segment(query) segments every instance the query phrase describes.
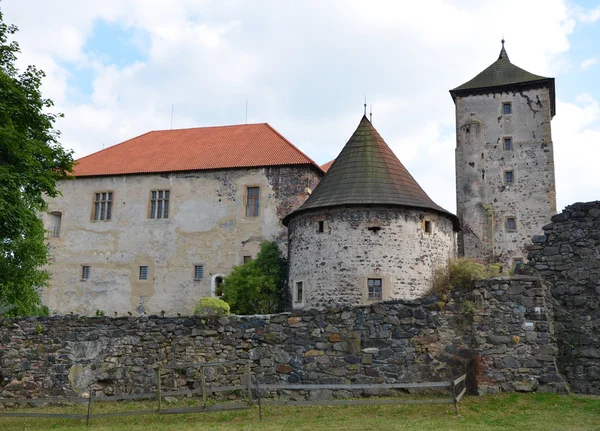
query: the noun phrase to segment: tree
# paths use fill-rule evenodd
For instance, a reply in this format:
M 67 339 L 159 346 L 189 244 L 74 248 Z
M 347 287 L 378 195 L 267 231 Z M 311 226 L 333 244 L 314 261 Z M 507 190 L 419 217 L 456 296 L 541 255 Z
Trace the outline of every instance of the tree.
M 45 230 L 37 214 L 47 209 L 44 196 L 53 197 L 58 194 L 57 181 L 68 178 L 73 166 L 72 152 L 64 150 L 58 142 L 59 132 L 53 129 L 54 122 L 59 115 L 46 112 L 53 106 L 52 101 L 42 97 L 40 87 L 44 73 L 31 65 L 21 74 L 14 64 L 20 50 L 17 42 L 8 40 L 17 32 L 17 26 L 5 24 L 0 10 L 0 308 L 11 307 L 5 313 L 9 315 L 27 315 L 40 313 L 42 309 L 39 289 L 47 285 L 48 274 L 39 268 L 47 263 L 48 251 L 44 243 Z
M 232 271 L 224 280 L 224 294 L 223 299 L 231 306 L 231 312 L 238 314 L 264 314 L 275 313 L 283 311 L 285 295 L 285 288 L 287 272 L 287 263 L 282 254 L 277 243 L 266 241 L 261 244 L 260 251 L 255 259 L 248 262 L 243 265 L 234 267 Z

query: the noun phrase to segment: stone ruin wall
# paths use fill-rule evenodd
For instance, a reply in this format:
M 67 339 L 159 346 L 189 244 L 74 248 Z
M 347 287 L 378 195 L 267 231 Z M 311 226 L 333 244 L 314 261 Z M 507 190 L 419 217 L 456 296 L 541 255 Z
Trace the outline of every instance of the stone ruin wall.
M 311 310 L 267 316 L 232 316 L 208 322 L 198 317 L 64 317 L 5 319 L 0 321 L 0 398 L 79 395 L 89 390 L 91 384 L 100 395 L 141 393 L 156 391 L 156 378 L 152 367 L 163 364 L 197 363 L 207 361 L 251 360 L 253 373 L 264 383 L 364 383 L 442 381 L 470 370 L 469 387 L 482 393 L 517 390 L 564 392 L 565 386 L 556 370 L 555 361 L 557 351 L 545 289 L 532 277 L 520 277 L 513 279 L 499 278 L 480 283 L 472 292 L 451 295 L 444 300 L 434 296 L 408 301 L 395 301 L 351 308 L 340 308 L 323 311 Z M 244 383 L 245 365 L 211 368 L 207 369 L 207 383 L 211 385 Z M 163 377 L 163 388 L 197 388 L 201 381 L 193 369 L 174 372 L 165 370 Z M 286 395 L 298 398 L 340 397 L 358 394 L 320 390 Z M 534 304 L 544 306 L 544 312 L 531 315 Z
M 585 203 L 576 203 L 565 208 L 563 212 L 552 217 L 552 222 L 544 227 L 544 235 L 534 236 L 529 258 L 528 271 L 547 280 L 551 288 L 551 293 L 556 303 L 555 324 L 559 345 L 559 366 L 574 392 L 586 394 L 600 394 L 600 201 Z

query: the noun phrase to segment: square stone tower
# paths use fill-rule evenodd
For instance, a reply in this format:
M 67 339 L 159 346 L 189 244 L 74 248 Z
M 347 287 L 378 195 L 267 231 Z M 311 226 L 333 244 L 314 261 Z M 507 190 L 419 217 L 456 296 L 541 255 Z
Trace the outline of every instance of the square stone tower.
M 457 144 L 455 157 L 456 165 L 457 212 L 463 230 L 458 235 L 458 255 L 480 259 L 486 263 L 501 262 L 506 270 L 527 259 L 526 248 L 534 234 L 542 234 L 542 226 L 550 222 L 550 217 L 556 213 L 556 198 L 551 121 L 555 113 L 555 90 L 554 79 L 532 74 L 512 64 L 505 50 L 503 40 L 499 59 L 470 81 L 450 91 L 456 106 L 456 128 Z

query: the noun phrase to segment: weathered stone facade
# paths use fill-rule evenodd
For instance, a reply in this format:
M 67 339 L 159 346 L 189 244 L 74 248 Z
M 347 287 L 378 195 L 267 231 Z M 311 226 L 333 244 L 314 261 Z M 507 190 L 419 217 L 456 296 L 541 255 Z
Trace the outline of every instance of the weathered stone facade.
M 287 242 L 287 230 L 281 223 L 280 219 L 305 201 L 307 187 L 314 187 L 322 174 L 313 165 L 209 170 L 181 173 L 84 177 L 71 181 L 62 181 L 59 187 L 63 195 L 48 201 L 50 216 L 46 217 L 47 226 L 56 222 L 56 214 L 60 214 L 59 235 L 47 238 L 51 254 L 51 287 L 44 290 L 44 303 L 54 312 L 62 314 L 72 312 L 90 315 L 99 310 L 111 316 L 115 313 L 158 314 L 163 311 L 168 315 L 190 313 L 201 297 L 214 295 L 216 278 L 228 274 L 233 266 L 242 264 L 244 256 L 255 257 L 263 240 L 277 240 L 285 250 Z M 166 220 L 149 218 L 150 190 L 169 190 L 169 216 Z M 112 216 L 110 221 L 92 221 L 95 192 L 113 192 Z M 248 187 L 258 187 L 260 191 L 258 217 L 246 217 L 245 194 Z M 139 280 L 139 268 L 142 264 L 148 268 L 148 280 Z M 194 267 L 203 265 L 203 277 L 195 280 Z M 89 266 L 89 279 L 82 280 L 82 266 Z
M 239 360 L 251 360 L 253 372 L 264 382 L 343 383 L 440 381 L 470 369 L 469 388 L 482 392 L 539 390 L 563 392 L 566 386 L 556 371 L 555 360 L 557 351 L 551 323 L 552 312 L 543 285 L 531 277 L 518 277 L 514 279 L 500 278 L 480 283 L 473 292 L 456 292 L 447 298 L 425 297 L 411 301 L 393 301 L 352 308 L 336 308 L 325 311 L 307 310 L 268 316 L 234 316 L 207 321 L 197 317 L 48 317 L 0 320 L 0 396 L 21 398 L 74 395 L 89 391 L 90 385 L 101 395 L 140 393 L 156 390 L 156 379 L 152 367 L 159 365 Z M 207 368 L 208 385 L 239 383 L 244 377 L 245 365 Z M 176 371 L 164 370 L 163 388 L 196 388 L 201 382 L 191 368 Z M 304 391 L 299 393 L 279 395 L 297 397 L 346 397 L 360 393 Z
M 575 392 L 581 393 L 600 394 L 600 208 L 600 201 L 585 203 L 577 203 L 566 207 L 563 212 L 552 217 L 552 223 L 543 227 L 545 235 L 535 236 L 529 257 L 530 261 L 526 269 L 542 277 L 550 284 L 552 293 L 556 303 L 556 330 L 560 349 L 559 366 Z
M 542 232 L 542 228 L 556 211 L 556 205 L 553 148 L 551 133 L 551 105 L 549 88 L 537 88 L 520 91 L 502 92 L 456 97 L 456 172 L 457 212 L 463 229 L 458 236 L 458 250 L 460 255 L 482 259 L 487 262 L 501 262 L 506 269 L 512 268 L 514 259 L 526 259 L 527 253 L 525 248 L 530 241 L 531 236 Z M 511 105 L 511 114 L 503 114 L 504 103 Z M 509 218 L 513 218 L 515 223 L 514 230 L 510 224 Z M 507 181 L 507 176 L 512 176 L 512 182 Z
M 310 211 L 298 215 L 292 219 L 289 225 L 289 251 L 290 255 L 289 284 L 292 289 L 291 303 L 294 309 L 309 307 L 327 307 L 335 304 L 356 305 L 372 303 L 368 295 L 368 279 L 380 279 L 382 283 L 382 299 L 413 299 L 423 295 L 431 288 L 433 271 L 436 267 L 446 264 L 447 260 L 454 255 L 454 235 L 452 221 L 446 216 L 433 211 L 404 208 L 373 207 L 369 208 L 351 207 L 343 207 Z M 298 283 L 302 283 L 302 300 L 295 291 Z M 425 231 L 426 220 L 429 224 L 430 234 Z

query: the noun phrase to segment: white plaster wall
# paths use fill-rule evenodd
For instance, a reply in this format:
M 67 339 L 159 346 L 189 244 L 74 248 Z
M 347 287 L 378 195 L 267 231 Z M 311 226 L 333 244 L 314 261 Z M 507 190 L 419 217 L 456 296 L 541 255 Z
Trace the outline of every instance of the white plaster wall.
M 526 91 L 457 97 L 456 103 L 457 143 L 456 154 L 457 212 L 463 229 L 459 236 L 458 248 L 464 255 L 490 261 L 501 261 L 507 269 L 511 267 L 513 258 L 527 258 L 525 246 L 531 242 L 531 236 L 542 233 L 542 226 L 550 222 L 550 217 L 556 213 L 556 204 L 553 149 L 551 130 L 550 95 L 547 88 Z M 506 217 L 515 216 L 517 223 L 517 232 L 507 232 Z M 513 184 L 504 184 L 504 172 L 508 170 L 513 170 L 515 179 Z M 512 115 L 502 115 L 502 102 L 512 102 Z M 512 137 L 513 151 L 504 151 L 503 137 Z
M 362 209 L 349 207 L 307 213 L 296 216 L 289 222 L 289 286 L 293 289 L 296 281 L 302 281 L 305 299 L 301 304 L 292 302 L 292 308 L 315 307 L 319 308 L 339 304 L 357 305 L 369 303 L 367 296 L 367 278 L 381 278 L 383 282 L 383 300 L 396 299 L 412 299 L 422 295 L 433 286 L 431 281 L 434 268 L 447 262 L 448 258 L 454 255 L 454 235 L 451 219 L 436 212 L 401 208 L 380 208 Z M 433 221 L 433 234 L 425 234 L 421 223 L 425 219 Z M 325 232 L 317 233 L 317 222 L 325 220 Z M 379 231 L 371 231 L 369 227 L 381 227 Z
M 200 297 L 211 296 L 211 275 L 229 273 L 232 267 L 242 263 L 244 255 L 256 256 L 262 240 L 276 240 L 285 248 L 287 231 L 280 222 L 281 218 L 304 201 L 307 181 L 313 188 L 318 178 L 315 169 L 307 166 L 209 171 L 175 174 L 160 174 L 83 178 L 60 183 L 62 196 L 49 200 L 49 210 L 63 213 L 60 237 L 47 239 L 51 253 L 51 287 L 43 291 L 43 300 L 53 313 L 94 314 L 98 309 L 109 315 L 129 313 L 159 314 L 163 311 L 168 315 L 192 312 Z M 112 221 L 90 221 L 94 191 L 114 191 Z M 148 219 L 149 191 L 170 189 L 170 219 Z M 245 217 L 244 197 L 247 186 L 260 186 L 260 212 L 258 217 Z M 149 271 L 148 281 L 138 281 L 139 265 L 148 265 Z M 204 265 L 204 278 L 200 281 L 193 280 L 194 265 Z M 82 264 L 91 266 L 90 280 L 80 280 Z

